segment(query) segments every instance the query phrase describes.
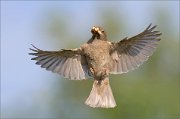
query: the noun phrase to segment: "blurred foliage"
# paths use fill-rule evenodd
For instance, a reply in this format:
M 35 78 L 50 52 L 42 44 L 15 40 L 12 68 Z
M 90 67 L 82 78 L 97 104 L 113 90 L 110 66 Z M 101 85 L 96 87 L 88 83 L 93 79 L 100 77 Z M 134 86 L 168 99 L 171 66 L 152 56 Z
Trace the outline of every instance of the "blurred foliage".
M 170 14 L 165 8 L 161 10 L 158 9 L 154 10 L 154 16 L 152 16 L 158 26 L 158 30 L 162 32 L 162 39 L 159 44 L 157 49 L 153 56 L 138 69 L 133 71 L 126 74 L 118 75 L 111 75 L 110 79 L 111 81 L 111 85 L 115 99 L 117 103 L 117 107 L 113 109 L 94 109 L 87 106 L 84 103 L 90 92 L 92 87 L 92 81 L 94 80 L 78 81 L 62 80 L 58 78 L 54 83 L 52 90 L 52 98 L 50 99 L 49 106 L 50 110 L 49 113 L 51 113 L 53 117 L 64 119 L 70 118 L 75 119 L 85 118 L 86 119 L 118 119 L 158 119 L 171 119 L 180 118 L 180 83 L 179 76 L 180 78 L 179 70 L 180 72 L 179 57 L 179 47 L 177 44 L 180 42 L 174 33 L 175 32 L 169 28 L 172 28 L 168 22 L 171 21 Z M 55 37 L 56 41 L 50 40 L 51 44 L 55 43 L 56 46 L 63 43 L 63 47 L 71 48 L 79 43 L 79 42 L 72 37 L 68 31 L 70 31 L 69 20 L 65 19 L 64 15 L 59 15 L 55 12 L 52 17 L 52 14 L 48 14 L 49 21 L 45 21 L 49 24 L 42 27 L 49 30 L 49 35 Z M 123 30 L 128 22 L 121 18 L 120 13 L 115 14 L 115 8 L 113 9 L 102 9 L 101 11 L 97 12 L 99 20 L 102 21 L 103 27 L 107 29 L 110 35 L 110 39 L 118 39 L 120 31 L 124 31 Z M 78 36 L 79 39 L 83 36 Z

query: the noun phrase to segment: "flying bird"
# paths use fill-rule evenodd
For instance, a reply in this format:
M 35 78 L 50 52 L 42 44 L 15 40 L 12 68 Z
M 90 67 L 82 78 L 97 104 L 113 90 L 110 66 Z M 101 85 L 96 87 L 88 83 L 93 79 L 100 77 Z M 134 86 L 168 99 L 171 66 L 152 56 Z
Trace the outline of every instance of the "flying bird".
M 102 27 L 96 26 L 92 27 L 91 32 L 92 36 L 86 43 L 75 49 L 62 49 L 58 51 L 45 51 L 38 48 L 32 45 L 34 47 L 29 49 L 34 52 L 28 54 L 36 56 L 31 59 L 36 60 L 36 64 L 41 65 L 41 67 L 58 74 L 62 75 L 66 78 L 73 80 L 83 80 L 92 77 L 94 80 L 93 84 L 92 89 L 89 96 L 85 102 L 85 104 L 91 107 L 108 108 L 112 108 L 116 107 L 116 103 L 110 86 L 109 79 L 109 74 L 119 74 L 126 73 L 131 70 L 135 69 L 138 67 L 152 55 L 155 50 L 160 39 L 159 36 L 162 34 L 158 31 L 155 31 L 156 26 L 151 26 L 151 23 L 144 31 L 134 37 L 128 38 L 127 37 L 117 42 L 110 42 L 107 38 L 106 32 Z

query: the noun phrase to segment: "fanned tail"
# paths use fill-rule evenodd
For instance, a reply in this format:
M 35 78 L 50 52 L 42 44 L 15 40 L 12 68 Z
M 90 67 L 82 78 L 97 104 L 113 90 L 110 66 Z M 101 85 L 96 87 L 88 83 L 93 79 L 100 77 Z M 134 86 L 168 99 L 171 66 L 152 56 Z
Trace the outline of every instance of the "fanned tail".
M 98 107 L 105 108 L 114 108 L 116 105 L 116 103 L 113 96 L 111 88 L 109 83 L 109 79 L 108 77 L 106 78 L 99 83 L 97 80 L 94 80 L 93 86 L 89 96 L 86 101 L 85 104 L 91 106 L 89 107 L 94 107 L 94 108 Z

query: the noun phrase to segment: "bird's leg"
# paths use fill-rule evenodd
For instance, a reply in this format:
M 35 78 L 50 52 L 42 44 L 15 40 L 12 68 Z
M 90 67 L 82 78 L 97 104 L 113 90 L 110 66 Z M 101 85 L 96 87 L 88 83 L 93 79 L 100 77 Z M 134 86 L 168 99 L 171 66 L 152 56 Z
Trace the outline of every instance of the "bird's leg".
M 107 68 L 103 68 L 103 69 L 102 79 L 106 79 L 104 78 L 109 77 L 109 69 Z
M 91 67 L 90 66 L 90 71 L 93 75 L 94 77 L 94 69 Z
M 99 86 L 103 83 L 107 83 L 105 82 L 104 82 L 107 77 L 109 77 L 109 70 L 107 68 L 103 68 L 101 71 L 97 72 L 95 76 L 96 76 L 95 80 L 97 80 L 97 85 L 99 85 Z

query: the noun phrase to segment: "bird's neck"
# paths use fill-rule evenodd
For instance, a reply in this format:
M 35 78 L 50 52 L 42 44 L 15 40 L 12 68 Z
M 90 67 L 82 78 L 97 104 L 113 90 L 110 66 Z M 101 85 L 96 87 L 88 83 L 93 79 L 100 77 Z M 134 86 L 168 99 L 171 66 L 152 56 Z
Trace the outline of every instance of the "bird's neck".
M 106 37 L 104 38 L 105 37 L 101 38 L 103 37 L 98 37 L 94 35 L 92 35 L 91 39 L 89 39 L 87 43 L 91 43 L 95 40 L 98 40 L 107 41 L 107 38 Z

